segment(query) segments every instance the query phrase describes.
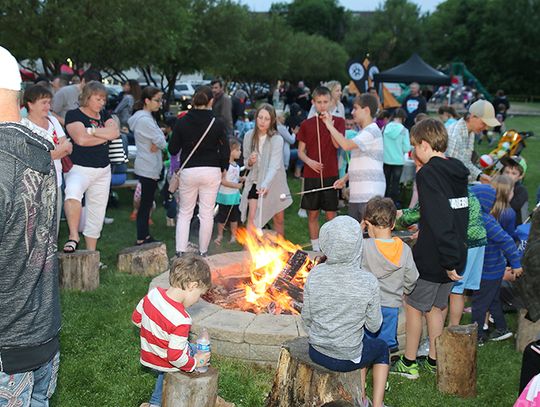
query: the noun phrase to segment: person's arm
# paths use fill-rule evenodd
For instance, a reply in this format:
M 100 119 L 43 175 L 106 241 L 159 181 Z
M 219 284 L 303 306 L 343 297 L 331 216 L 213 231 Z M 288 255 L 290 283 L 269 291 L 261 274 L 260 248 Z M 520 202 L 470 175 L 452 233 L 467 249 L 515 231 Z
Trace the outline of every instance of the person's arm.
M 183 324 L 176 327 L 169 335 L 169 342 L 167 350 L 167 359 L 169 363 L 182 371 L 191 372 L 196 368 L 199 362 L 189 355 L 189 344 L 188 339 L 190 328 L 190 324 Z
M 119 138 L 120 134 L 119 128 L 117 123 L 114 119 L 110 118 L 104 122 L 105 127 L 101 128 L 93 128 L 93 134 L 94 136 L 105 141 L 109 141 Z
M 72 143 L 65 137 L 63 137 L 59 139 L 59 144 L 55 146 L 55 149 L 51 151 L 51 158 L 54 160 L 60 159 L 66 156 L 71 154 L 73 148 Z
M 298 156 L 301 161 L 302 161 L 317 173 L 320 173 L 323 167 L 323 164 L 308 157 L 306 153 L 306 146 L 305 142 L 301 141 L 299 141 L 298 148 Z
M 223 95 L 222 100 L 223 105 L 222 103 L 223 108 L 222 112 L 227 132 L 232 132 L 233 127 L 232 110 L 232 103 L 230 98 L 228 97 L 224 97 Z
M 55 117 L 62 126 L 65 126 L 65 119 L 63 118 L 59 115 L 53 111 L 51 111 L 52 116 Z
M 340 147 L 347 151 L 349 151 L 358 148 L 358 145 L 352 140 L 344 138 L 346 137 L 339 131 L 338 131 L 334 125 L 331 115 L 325 112 L 321 116 L 324 123 L 332 136 L 333 142 L 337 143 L 336 148 Z
M 279 134 L 283 137 L 284 141 L 291 145 L 295 143 L 296 139 L 296 137 L 295 135 L 290 133 L 287 129 L 286 126 L 280 125 L 279 127 L 278 125 L 278 130 Z
M 157 150 L 164 150 L 167 146 L 167 142 L 164 135 L 162 130 L 160 129 L 155 121 L 149 117 L 144 117 L 139 120 L 136 125 L 137 130 L 139 135 L 149 139 L 153 145 L 157 147 Z
M 144 298 L 142 298 L 134 310 L 132 314 L 132 321 L 136 326 L 140 328 L 141 326 L 142 319 L 143 305 Z
M 407 128 L 403 127 L 402 132 L 402 147 L 404 152 L 407 153 L 412 150 L 411 149 L 410 139 L 409 130 L 408 132 Z
M 114 110 L 113 112 L 114 114 L 118 114 L 123 110 L 127 108 L 129 108 L 130 103 L 130 101 L 126 94 L 121 100 Z
M 245 136 L 243 142 L 243 152 L 244 164 L 246 168 L 251 170 L 255 164 L 256 161 L 254 161 L 256 153 L 254 154 L 253 155 L 252 147 L 252 143 L 253 131 L 248 131 Z
M 86 128 L 82 122 L 72 122 L 66 125 L 66 130 L 77 145 L 84 147 L 90 147 L 100 145 L 105 143 L 105 140 L 97 137 L 88 133 Z
M 309 275 L 308 278 L 304 287 L 303 298 L 303 304 L 301 314 L 302 321 L 307 331 L 309 332 L 310 326 L 311 328 L 312 320 L 310 310 L 310 296 L 309 279 Z
M 221 185 L 231 188 L 239 189 L 241 188 L 243 184 L 241 183 L 237 183 L 229 181 L 226 178 L 227 174 L 227 170 L 222 172 L 222 176 Z
M 284 167 L 283 162 L 283 139 L 279 135 L 275 135 L 273 135 L 270 140 L 266 140 L 270 142 L 270 154 L 269 165 L 264 179 L 259 187 L 259 189 L 266 191 L 273 179 L 276 175 L 279 169 Z
M 450 127 L 448 137 L 448 144 L 445 156 L 455 158 L 462 162 L 469 171 L 469 181 L 471 182 L 476 181 L 482 172 L 482 171 L 473 164 L 471 160 L 474 147 L 474 137 L 469 137 L 468 130 L 463 134 L 459 131 L 461 128 L 458 121 L 458 123 Z
M 419 277 L 419 273 L 415 264 L 410 248 L 407 247 L 403 250 L 408 250 L 408 254 L 407 259 L 405 266 L 404 279 L 403 292 L 407 295 L 411 293 L 415 287 Z
M 56 117 L 62 126 L 65 126 L 65 117 L 60 116 L 60 113 L 64 111 L 65 103 L 64 91 L 61 88 L 54 96 L 52 100 L 51 107 L 51 111 L 54 117 Z
M 486 224 L 486 231 L 488 234 L 488 239 L 498 246 L 502 250 L 504 255 L 511 267 L 515 270 L 521 268 L 521 264 L 520 257 L 517 247 L 513 239 L 502 227 L 494 218 L 489 224 Z
M 374 284 L 374 291 L 372 296 L 368 303 L 366 310 L 365 328 L 369 331 L 373 333 L 378 331 L 382 323 L 382 316 L 380 300 L 380 292 L 378 284 Z

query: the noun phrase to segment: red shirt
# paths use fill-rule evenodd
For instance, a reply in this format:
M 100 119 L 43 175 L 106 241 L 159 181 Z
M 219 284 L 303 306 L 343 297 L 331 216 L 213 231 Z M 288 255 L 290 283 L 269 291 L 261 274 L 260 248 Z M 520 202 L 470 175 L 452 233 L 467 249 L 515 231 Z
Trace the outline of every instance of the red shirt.
M 338 170 L 337 149 L 332 142 L 332 137 L 324 122 L 316 116 L 302 122 L 300 129 L 297 135 L 297 140 L 306 143 L 306 153 L 308 157 L 323 164 L 323 178 L 338 177 Z M 339 117 L 333 116 L 334 127 L 344 136 L 345 130 L 345 120 Z M 304 165 L 304 178 L 320 178 L 320 175 L 313 171 L 308 165 Z M 316 120 L 319 120 L 320 148 L 322 159 L 319 158 L 319 150 L 317 132 L 317 124 Z

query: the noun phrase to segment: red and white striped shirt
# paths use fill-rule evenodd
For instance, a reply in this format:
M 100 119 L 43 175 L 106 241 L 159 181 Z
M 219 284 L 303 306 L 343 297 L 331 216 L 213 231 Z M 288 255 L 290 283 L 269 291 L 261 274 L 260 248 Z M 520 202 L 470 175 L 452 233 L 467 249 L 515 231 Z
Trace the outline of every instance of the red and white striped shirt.
M 140 301 L 132 315 L 132 322 L 140 328 L 141 350 L 140 360 L 142 364 L 155 370 L 167 372 L 182 370 L 188 372 L 193 371 L 196 364 L 194 358 L 189 355 L 189 348 L 188 337 L 192 321 L 183 304 L 175 301 L 168 297 L 164 288 L 154 288 Z

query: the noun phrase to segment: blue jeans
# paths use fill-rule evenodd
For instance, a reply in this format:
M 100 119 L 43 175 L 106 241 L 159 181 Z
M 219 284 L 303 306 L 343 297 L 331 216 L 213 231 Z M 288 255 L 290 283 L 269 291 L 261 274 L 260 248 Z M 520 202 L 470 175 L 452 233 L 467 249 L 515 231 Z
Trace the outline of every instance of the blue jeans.
M 374 364 L 389 364 L 389 351 L 387 345 L 383 340 L 375 338 L 371 338 L 364 334 L 362 345 L 363 345 L 361 359 L 359 363 L 355 363 L 350 360 L 335 359 L 319 352 L 310 345 L 309 346 L 309 356 L 314 362 L 332 371 L 344 372 L 348 372 L 368 367 Z
M 392 349 L 398 347 L 397 336 L 398 317 L 399 313 L 399 308 L 381 306 L 381 310 L 383 318 L 382 325 L 377 333 L 372 333 L 368 331 L 364 333 L 373 338 L 378 338 L 384 340 L 387 344 L 389 349 Z
M 16 406 L 19 407 L 48 407 L 50 399 L 55 391 L 59 364 L 59 351 L 50 361 L 33 371 L 14 374 L 7 374 L 0 371 L 0 407 Z

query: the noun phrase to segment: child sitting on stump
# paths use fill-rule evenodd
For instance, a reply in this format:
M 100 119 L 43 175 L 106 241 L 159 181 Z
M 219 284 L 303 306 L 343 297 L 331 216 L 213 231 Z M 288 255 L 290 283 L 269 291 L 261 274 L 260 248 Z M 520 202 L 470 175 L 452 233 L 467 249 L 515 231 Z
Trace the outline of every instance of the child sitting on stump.
M 188 342 L 188 337 L 192 323 L 191 317 L 185 309 L 196 303 L 199 299 L 211 286 L 211 275 L 208 263 L 202 257 L 191 254 L 187 254 L 173 261 L 169 275 L 170 288 L 166 289 L 159 287 L 152 289 L 138 304 L 132 315 L 132 322 L 140 328 L 141 348 L 140 360 L 143 365 L 152 369 L 158 373 L 157 381 L 149 403 L 143 403 L 141 407 L 157 407 L 161 406 L 164 372 L 193 372 L 196 367 L 208 366 L 211 352 L 195 352 Z
M 398 351 L 397 333 L 399 309 L 402 304 L 402 294 L 408 295 L 415 287 L 419 274 L 413 259 L 412 250 L 398 237 L 392 237 L 392 231 L 395 225 L 397 209 L 391 199 L 378 196 L 368 200 L 366 208 L 363 224 L 367 229 L 370 238 L 364 242 L 362 259 L 363 263 L 362 267 L 377 277 L 381 293 L 381 307 L 383 322 L 378 333 L 374 336 L 384 340 L 392 353 Z
M 373 365 L 373 407 L 382 407 L 389 366 L 389 356 L 387 344 L 382 340 L 364 335 L 364 329 L 374 332 L 378 331 L 382 322 L 379 287 L 375 276 L 361 269 L 362 233 L 359 223 L 349 216 L 340 216 L 322 225 L 320 232 L 320 247 L 326 258 L 326 262 L 315 266 L 309 273 L 304 289 L 304 300 L 302 312 L 302 318 L 309 336 L 309 355 L 314 362 L 332 371 L 345 372 L 361 369 L 363 405 L 369 405 L 365 393 L 365 379 L 368 367 Z

